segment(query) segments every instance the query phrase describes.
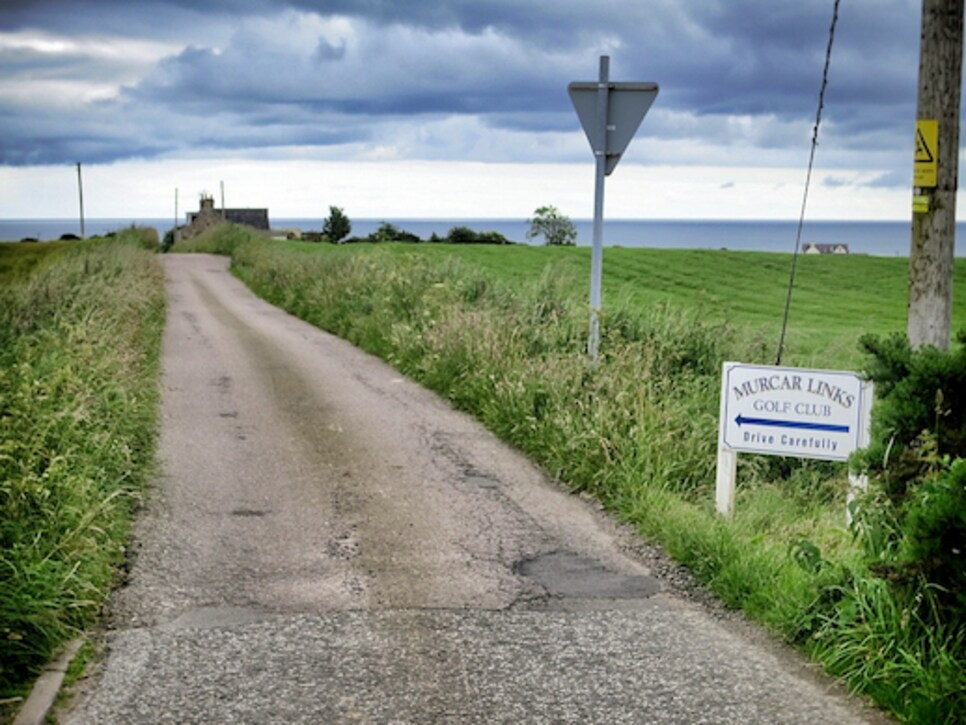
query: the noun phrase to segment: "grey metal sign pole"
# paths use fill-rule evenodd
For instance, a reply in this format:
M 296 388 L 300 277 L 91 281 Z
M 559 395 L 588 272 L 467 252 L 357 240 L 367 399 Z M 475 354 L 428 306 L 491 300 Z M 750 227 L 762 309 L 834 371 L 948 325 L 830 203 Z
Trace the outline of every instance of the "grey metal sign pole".
M 574 82 L 569 85 L 569 94 L 595 156 L 596 170 L 590 303 L 590 327 L 588 345 L 588 352 L 595 361 L 598 355 L 600 332 L 599 314 L 601 306 L 604 190 L 605 179 L 615 168 L 628 144 L 657 95 L 659 89 L 656 83 L 610 83 L 609 78 L 609 56 L 601 56 L 598 82 Z
M 84 207 L 83 193 L 82 174 L 81 162 L 76 162 L 78 182 L 79 204 L 80 238 L 85 239 L 86 237 L 85 230 Z
M 601 305 L 601 288 L 602 268 L 604 192 L 606 172 L 609 77 L 609 56 L 601 56 L 597 89 L 596 116 L 596 130 L 593 149 L 596 162 L 592 260 L 590 302 L 590 320 L 588 344 L 588 353 L 594 361 L 598 356 L 600 331 L 599 316 Z

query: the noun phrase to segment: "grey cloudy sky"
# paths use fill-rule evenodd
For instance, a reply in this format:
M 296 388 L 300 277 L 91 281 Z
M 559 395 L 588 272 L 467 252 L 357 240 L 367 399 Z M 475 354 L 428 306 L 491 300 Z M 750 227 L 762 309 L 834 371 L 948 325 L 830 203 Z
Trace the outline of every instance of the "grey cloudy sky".
M 217 184 L 220 176 L 245 195 L 259 194 L 248 175 L 261 175 L 263 198 L 275 198 L 269 188 L 288 189 L 288 214 L 312 213 L 291 189 L 326 175 L 325 202 L 376 210 L 372 197 L 379 194 L 388 217 L 404 204 L 422 213 L 434 207 L 415 203 L 413 193 L 453 192 L 438 209 L 467 216 L 515 216 L 535 199 L 562 205 L 587 191 L 586 177 L 568 187 L 560 180 L 592 161 L 565 89 L 569 81 L 595 79 L 599 54 L 610 54 L 612 79 L 658 81 L 662 90 L 619 169 L 631 185 L 662 174 L 672 199 L 653 201 L 662 186 L 623 190 L 617 204 L 626 216 L 673 216 L 690 194 L 704 215 L 721 216 L 722 200 L 732 199 L 740 216 L 793 216 L 749 201 L 781 186 L 787 200 L 805 171 L 833 0 L 364 0 L 146 0 L 4 0 L 0 6 L 0 192 L 0 216 L 49 216 L 30 191 L 78 160 L 91 167 L 108 187 L 142 195 L 145 211 L 170 194 L 170 185 Z M 908 217 L 921 0 L 843 0 L 817 161 L 829 216 Z M 410 178 L 412 187 L 394 194 L 386 182 Z M 152 169 L 160 189 L 154 190 L 142 177 Z M 506 200 L 493 190 L 505 178 Z

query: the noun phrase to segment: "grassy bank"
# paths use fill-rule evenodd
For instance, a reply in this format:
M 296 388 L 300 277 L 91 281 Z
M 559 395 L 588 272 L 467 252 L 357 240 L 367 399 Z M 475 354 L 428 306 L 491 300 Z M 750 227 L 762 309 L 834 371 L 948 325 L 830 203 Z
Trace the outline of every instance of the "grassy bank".
M 156 255 L 157 238 L 153 231 L 129 229 L 108 240 L 30 245 L 0 243 L 0 593 L 0 699 L 16 697 L 60 644 L 93 622 L 116 575 L 116 567 L 122 560 L 130 516 L 152 465 L 158 396 L 157 383 L 160 338 L 164 319 L 163 275 Z
M 714 514 L 713 495 L 720 365 L 723 360 L 772 361 L 789 257 L 777 255 L 608 249 L 604 284 L 611 296 L 603 322 L 602 359 L 596 367 L 585 360 L 587 250 L 429 246 L 340 246 L 268 243 L 231 228 L 221 229 L 180 248 L 232 254 L 234 272 L 261 296 L 381 357 L 448 398 L 536 460 L 573 489 L 587 491 L 666 548 L 731 606 L 739 607 L 903 719 L 914 722 L 954 722 L 966 709 L 963 634 L 926 619 L 897 599 L 887 582 L 870 574 L 869 563 L 844 525 L 846 473 L 842 465 L 749 456 L 742 458 L 736 518 L 726 523 Z M 804 290 L 793 309 L 788 362 L 835 367 L 857 360 L 856 341 L 861 332 L 901 330 L 905 273 L 903 260 L 821 258 L 803 261 L 799 279 Z M 957 324 L 966 324 L 962 299 L 956 307 Z M 956 280 L 966 285 L 961 261 Z
M 604 254 L 603 308 L 630 311 L 666 304 L 688 309 L 704 318 L 734 322 L 731 333 L 744 345 L 758 348 L 763 361 L 774 362 L 792 257 L 786 254 L 713 250 L 607 248 Z M 814 367 L 855 366 L 862 362 L 856 340 L 860 333 L 882 334 L 905 329 L 907 259 L 853 256 L 800 256 L 786 347 L 787 363 Z M 560 281 L 561 292 L 578 304 L 587 302 L 591 256 L 588 248 L 424 244 L 420 245 L 382 245 L 380 253 L 422 257 L 435 262 L 452 258 L 485 274 L 487 278 L 513 288 L 533 282 L 550 266 Z M 374 250 L 377 245 L 325 246 L 283 241 L 281 246 L 307 254 L 350 255 Z M 954 301 L 954 329 L 966 326 L 966 297 L 957 294 Z M 966 288 L 966 260 L 957 260 L 956 289 Z

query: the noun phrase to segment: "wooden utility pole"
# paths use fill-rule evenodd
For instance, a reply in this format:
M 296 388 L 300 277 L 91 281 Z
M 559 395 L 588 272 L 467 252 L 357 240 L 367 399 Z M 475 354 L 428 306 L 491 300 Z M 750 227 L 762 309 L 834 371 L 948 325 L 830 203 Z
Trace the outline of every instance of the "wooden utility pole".
M 949 348 L 951 328 L 953 267 L 955 240 L 956 198 L 958 171 L 960 102 L 962 77 L 964 0 L 923 0 L 914 174 L 913 218 L 910 255 L 907 332 L 913 348 L 931 345 L 944 350 Z

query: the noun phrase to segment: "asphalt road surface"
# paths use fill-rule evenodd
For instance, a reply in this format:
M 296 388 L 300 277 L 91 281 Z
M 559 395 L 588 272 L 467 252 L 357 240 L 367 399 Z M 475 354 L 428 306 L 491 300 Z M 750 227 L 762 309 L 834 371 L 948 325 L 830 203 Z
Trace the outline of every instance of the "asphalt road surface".
M 140 519 L 130 578 L 111 603 L 107 658 L 84 684 L 64 721 L 80 723 L 571 723 L 856 723 L 882 720 L 754 628 L 678 593 L 674 585 L 656 574 L 643 547 L 586 501 L 563 491 L 532 464 L 469 419 L 379 361 L 257 299 L 227 272 L 227 259 L 202 255 L 169 255 L 164 257 L 170 302 L 163 354 L 163 415 L 158 486 Z

